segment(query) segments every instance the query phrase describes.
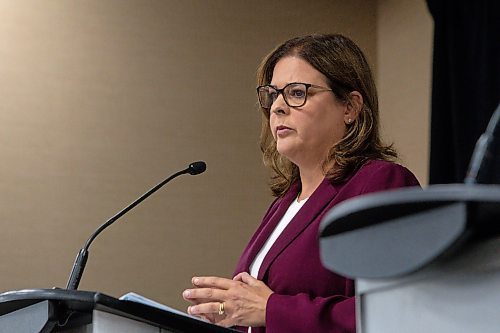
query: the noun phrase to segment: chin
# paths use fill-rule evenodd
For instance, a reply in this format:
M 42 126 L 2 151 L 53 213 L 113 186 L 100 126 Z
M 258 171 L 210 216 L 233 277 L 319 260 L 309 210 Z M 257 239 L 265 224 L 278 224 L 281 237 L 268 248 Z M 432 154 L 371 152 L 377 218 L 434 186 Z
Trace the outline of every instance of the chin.
M 289 160 L 293 162 L 296 151 L 297 150 L 291 149 L 289 148 L 291 147 L 279 147 L 278 145 L 277 149 L 278 153 L 283 156 L 287 158 Z

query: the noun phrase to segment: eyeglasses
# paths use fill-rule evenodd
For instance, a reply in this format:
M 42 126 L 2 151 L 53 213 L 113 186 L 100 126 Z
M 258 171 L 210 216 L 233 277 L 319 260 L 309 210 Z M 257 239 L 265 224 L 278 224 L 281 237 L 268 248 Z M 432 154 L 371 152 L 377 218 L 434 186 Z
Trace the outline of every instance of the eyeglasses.
M 272 105 L 276 100 L 280 94 L 282 94 L 285 102 L 289 107 L 299 107 L 303 106 L 306 102 L 309 88 L 322 89 L 321 91 L 332 91 L 332 89 L 327 88 L 311 84 L 305 83 L 294 82 L 286 84 L 281 90 L 271 85 L 264 85 L 257 87 L 257 92 L 260 104 L 262 108 L 266 109 L 270 109 Z

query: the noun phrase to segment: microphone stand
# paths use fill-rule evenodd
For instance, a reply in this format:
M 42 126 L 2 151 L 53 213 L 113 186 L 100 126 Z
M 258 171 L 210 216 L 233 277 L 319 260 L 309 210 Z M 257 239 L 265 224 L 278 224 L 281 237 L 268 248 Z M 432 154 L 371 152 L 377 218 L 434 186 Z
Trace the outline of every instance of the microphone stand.
M 464 179 L 464 183 L 469 185 L 486 182 L 493 179 L 487 179 L 497 177 L 498 170 L 491 170 L 495 163 L 500 157 L 493 154 L 500 149 L 496 146 L 500 144 L 497 138 L 500 134 L 500 104 L 499 104 L 492 116 L 485 132 L 481 135 L 476 144 L 470 163 L 466 178 Z
M 79 252 L 74 263 L 66 288 L 68 290 L 77 290 L 83 274 L 88 257 L 88 250 L 91 244 L 100 233 L 121 217 L 163 186 L 173 179 L 181 175 L 186 174 L 196 175 L 205 171 L 206 169 L 206 164 L 201 161 L 191 163 L 186 169 L 177 172 L 159 183 L 140 197 L 112 217 L 103 224 L 89 237 L 84 246 Z

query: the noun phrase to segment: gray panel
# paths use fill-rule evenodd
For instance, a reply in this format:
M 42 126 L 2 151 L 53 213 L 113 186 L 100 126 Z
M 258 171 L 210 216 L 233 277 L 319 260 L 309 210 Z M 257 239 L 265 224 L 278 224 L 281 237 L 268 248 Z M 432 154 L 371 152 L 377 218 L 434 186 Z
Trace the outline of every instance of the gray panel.
M 357 290 L 359 298 L 358 313 L 358 333 L 419 333 L 423 332 L 430 333 L 467 333 L 471 332 L 494 333 L 500 332 L 500 255 L 500 238 L 498 238 L 470 246 L 456 256 L 445 262 L 437 263 L 414 275 L 401 278 L 376 280 L 362 279 L 357 280 Z
M 127 318 L 102 311 L 94 310 L 93 315 L 92 333 L 159 333 L 161 332 L 160 328 L 141 322 Z
M 49 306 L 50 306 L 48 301 L 43 301 L 38 303 L 37 303 L 1 316 L 0 319 L 0 326 L 3 332 L 29 333 L 50 332 L 54 324 L 49 322 L 49 315 L 50 311 Z

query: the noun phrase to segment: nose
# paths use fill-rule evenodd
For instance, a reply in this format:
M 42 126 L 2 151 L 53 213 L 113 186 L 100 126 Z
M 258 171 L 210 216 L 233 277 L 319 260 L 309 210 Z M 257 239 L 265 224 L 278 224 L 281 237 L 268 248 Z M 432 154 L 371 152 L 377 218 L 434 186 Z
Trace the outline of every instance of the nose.
M 270 108 L 271 113 L 278 114 L 286 114 L 289 110 L 289 108 L 285 101 L 282 93 L 279 93 L 276 99 L 271 106 L 271 110 Z

